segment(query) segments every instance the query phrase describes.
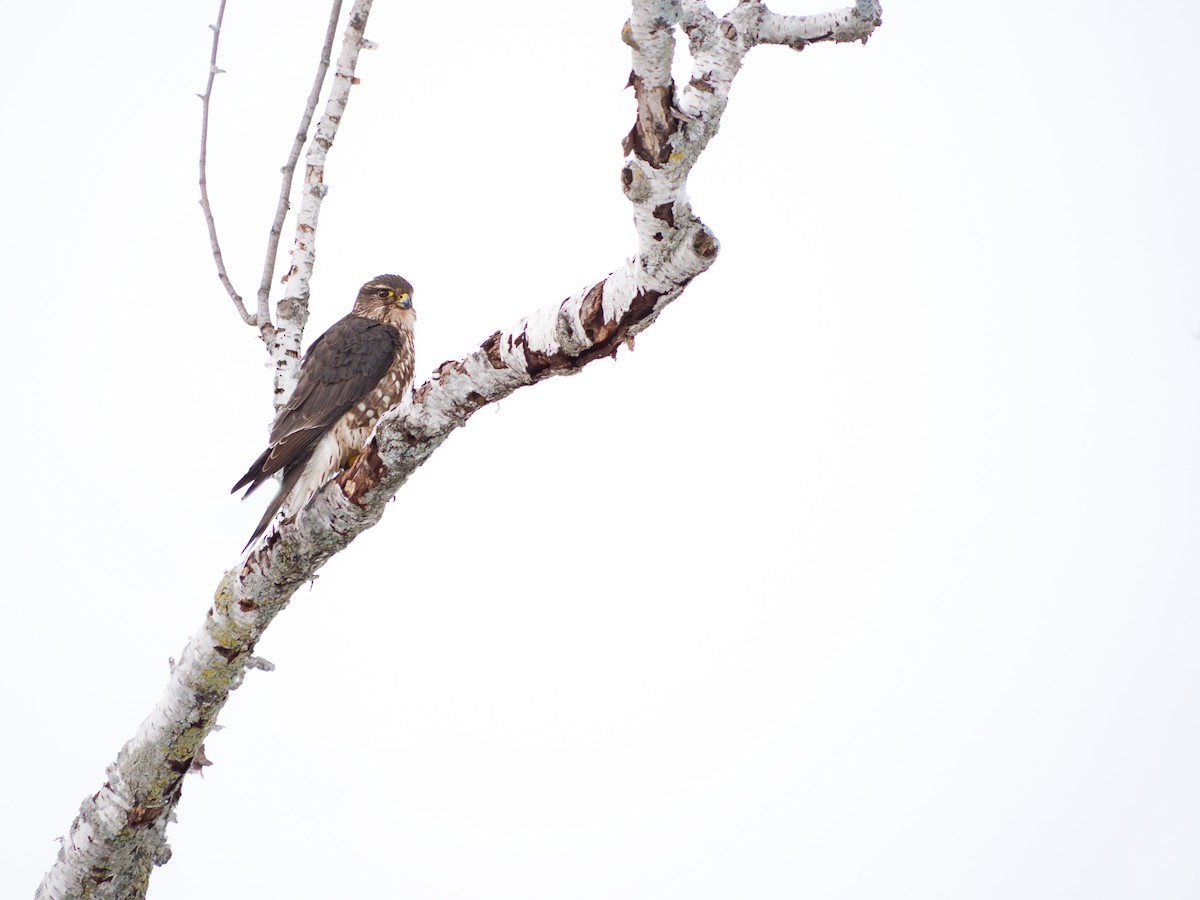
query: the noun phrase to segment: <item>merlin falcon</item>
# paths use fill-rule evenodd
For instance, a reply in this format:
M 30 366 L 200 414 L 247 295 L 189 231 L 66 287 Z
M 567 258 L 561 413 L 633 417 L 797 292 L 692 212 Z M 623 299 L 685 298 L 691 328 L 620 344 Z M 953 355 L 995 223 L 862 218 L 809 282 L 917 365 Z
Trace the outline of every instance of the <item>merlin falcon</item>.
M 281 508 L 288 517 L 300 510 L 326 481 L 351 464 L 366 445 L 380 417 L 399 403 L 412 382 L 414 362 L 413 328 L 416 316 L 412 306 L 413 287 L 406 279 L 395 275 L 381 275 L 362 285 L 351 312 L 324 332 L 310 347 L 301 362 L 297 385 L 289 401 L 279 412 L 271 428 L 269 445 L 230 492 L 248 486 L 245 497 L 279 473 L 282 477 L 282 488 L 268 507 L 246 546 L 247 548 L 265 531 Z

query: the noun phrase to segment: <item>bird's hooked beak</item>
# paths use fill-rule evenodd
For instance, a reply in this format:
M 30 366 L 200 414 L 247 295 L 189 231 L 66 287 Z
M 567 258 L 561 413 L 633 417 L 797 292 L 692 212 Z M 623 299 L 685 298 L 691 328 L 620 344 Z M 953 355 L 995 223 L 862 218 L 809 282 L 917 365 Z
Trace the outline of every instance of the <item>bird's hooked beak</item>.
M 408 310 L 412 308 L 412 300 L 410 294 L 405 293 L 400 295 L 398 302 L 398 306 L 402 309 Z

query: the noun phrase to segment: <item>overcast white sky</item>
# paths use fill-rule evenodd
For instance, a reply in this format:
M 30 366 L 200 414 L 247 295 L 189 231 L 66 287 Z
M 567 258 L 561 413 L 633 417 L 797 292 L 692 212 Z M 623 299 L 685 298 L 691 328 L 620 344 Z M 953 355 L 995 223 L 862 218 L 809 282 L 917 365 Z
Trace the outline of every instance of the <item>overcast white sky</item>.
M 626 353 L 483 410 L 412 479 L 382 521 L 298 595 L 259 648 L 279 669 L 248 675 L 206 748 L 215 765 L 188 783 L 171 838 L 176 857 L 153 877 L 152 900 L 280 898 L 923 898 L 1200 898 L 1200 608 L 1197 604 L 1200 312 L 1196 299 L 1198 11 L 1194 4 L 956 3 L 885 2 L 885 24 L 867 47 L 758 48 L 738 78 L 722 129 L 690 181 L 695 210 L 723 241 L 720 260 Z M 270 413 L 265 355 L 216 282 L 195 197 L 199 106 L 216 3 L 123 3 L 18 4 L 6 12 L 3 252 L 6 496 L 0 575 L 7 634 L 0 659 L 5 896 L 31 896 L 80 802 L 145 715 L 266 500 L 237 501 L 227 491 L 261 447 Z M 620 139 L 632 121 L 623 2 L 562 2 L 414 4 L 381 1 L 327 176 L 309 340 L 346 312 L 361 281 L 389 270 L 416 284 L 419 373 L 467 352 L 496 328 L 606 275 L 636 248 L 628 205 L 619 191 Z M 210 180 L 232 276 L 252 294 L 283 163 L 325 27 L 323 3 L 230 3 L 213 117 Z M 781 13 L 824 9 L 777 0 Z

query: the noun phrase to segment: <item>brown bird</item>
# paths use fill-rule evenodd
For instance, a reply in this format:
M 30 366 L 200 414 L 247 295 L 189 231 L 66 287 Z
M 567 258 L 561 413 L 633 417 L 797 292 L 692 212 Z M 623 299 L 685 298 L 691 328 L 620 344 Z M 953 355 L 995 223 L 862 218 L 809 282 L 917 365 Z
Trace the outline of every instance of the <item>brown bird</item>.
M 282 474 L 282 488 L 268 507 L 246 546 L 254 542 L 267 528 L 281 508 L 288 517 L 303 507 L 326 481 L 351 464 L 366 445 L 379 418 L 401 401 L 412 380 L 414 363 L 412 285 L 397 275 L 382 275 L 362 285 L 351 313 L 330 327 L 309 348 L 301 362 L 298 383 L 288 403 L 279 412 L 270 431 L 269 445 L 230 492 L 249 485 L 243 500 L 278 472 Z

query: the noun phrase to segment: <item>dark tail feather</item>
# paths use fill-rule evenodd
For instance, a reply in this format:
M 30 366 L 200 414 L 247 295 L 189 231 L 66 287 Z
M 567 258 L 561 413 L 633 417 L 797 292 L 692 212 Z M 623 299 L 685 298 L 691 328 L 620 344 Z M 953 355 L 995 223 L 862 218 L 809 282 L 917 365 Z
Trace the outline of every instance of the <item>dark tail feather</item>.
M 247 543 L 243 548 L 243 552 L 264 533 L 273 520 L 299 480 L 304 470 L 304 465 L 297 465 L 286 472 L 280 490 L 272 500 Z M 247 496 L 255 489 L 256 485 L 247 492 Z
M 269 475 L 262 471 L 271 451 L 269 446 L 252 465 L 247 472 L 233 487 L 230 493 L 235 493 L 244 486 L 250 485 L 243 499 L 251 494 L 264 482 L 269 479 Z

